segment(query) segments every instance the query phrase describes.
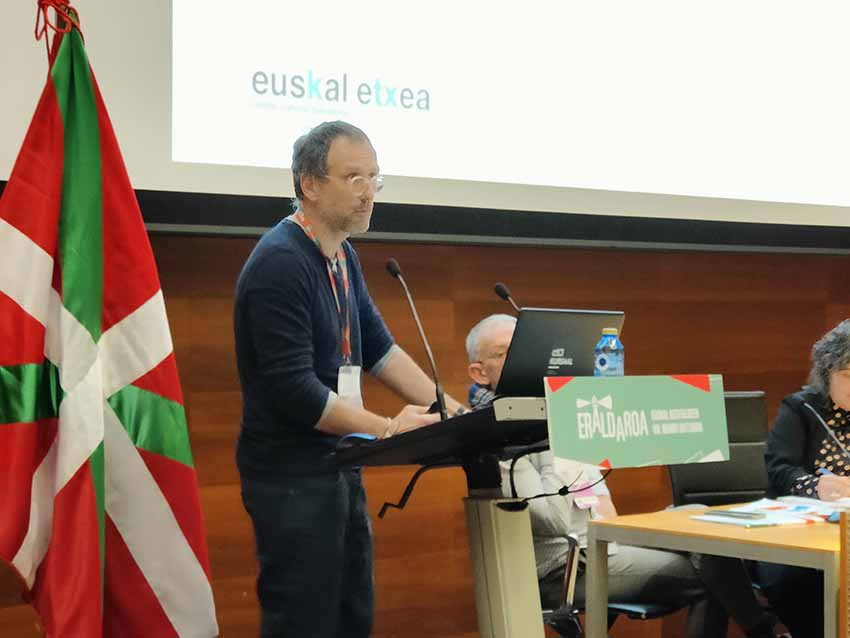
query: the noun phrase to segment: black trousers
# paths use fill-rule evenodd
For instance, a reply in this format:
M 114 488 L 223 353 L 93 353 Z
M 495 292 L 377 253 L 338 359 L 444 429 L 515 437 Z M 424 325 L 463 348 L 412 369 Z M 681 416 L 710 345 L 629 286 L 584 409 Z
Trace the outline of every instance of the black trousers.
M 757 566 L 757 578 L 775 613 L 788 628 L 794 638 L 824 638 L 823 610 L 824 604 L 824 593 L 823 572 L 819 570 L 778 564 L 759 562 Z
M 289 477 L 271 482 L 242 479 L 242 499 L 254 525 L 259 572 L 257 592 L 261 608 L 261 638 L 368 638 L 372 625 L 374 601 L 372 534 L 360 472 L 350 470 L 326 475 Z

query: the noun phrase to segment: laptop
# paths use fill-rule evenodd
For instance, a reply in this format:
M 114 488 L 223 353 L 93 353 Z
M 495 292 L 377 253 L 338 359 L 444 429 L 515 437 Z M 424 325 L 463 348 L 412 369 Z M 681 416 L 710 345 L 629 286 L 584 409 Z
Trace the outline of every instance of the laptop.
M 496 397 L 544 397 L 543 376 L 594 376 L 594 347 L 601 337 L 603 328 L 614 328 L 621 329 L 624 321 L 623 311 L 530 308 L 521 308 L 515 331 L 507 352 L 505 361 L 496 391 Z

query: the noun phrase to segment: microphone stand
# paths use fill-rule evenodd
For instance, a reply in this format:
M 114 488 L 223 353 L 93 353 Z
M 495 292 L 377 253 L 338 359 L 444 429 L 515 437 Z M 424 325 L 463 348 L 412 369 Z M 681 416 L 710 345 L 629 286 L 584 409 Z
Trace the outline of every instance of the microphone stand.
M 398 263 L 394 258 L 390 258 L 386 263 L 386 267 L 389 273 L 401 283 L 411 310 L 422 341 L 432 370 L 436 391 L 436 398 L 439 411 L 442 420 L 447 420 L 448 416 L 446 406 L 444 392 L 440 383 L 434 357 L 427 339 L 412 297 Z

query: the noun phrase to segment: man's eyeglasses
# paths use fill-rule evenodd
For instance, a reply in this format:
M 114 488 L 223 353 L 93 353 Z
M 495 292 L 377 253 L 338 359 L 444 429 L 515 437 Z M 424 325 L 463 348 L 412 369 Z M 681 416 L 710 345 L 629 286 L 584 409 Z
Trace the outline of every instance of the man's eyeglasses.
M 349 188 L 355 196 L 360 197 L 364 195 L 371 188 L 373 188 L 375 193 L 381 192 L 384 184 L 384 178 L 381 174 L 370 178 L 358 175 L 350 177 L 346 180 Z
M 498 351 L 489 353 L 482 357 L 479 363 L 482 363 L 487 360 L 492 359 L 505 359 L 507 352 L 507 350 Z

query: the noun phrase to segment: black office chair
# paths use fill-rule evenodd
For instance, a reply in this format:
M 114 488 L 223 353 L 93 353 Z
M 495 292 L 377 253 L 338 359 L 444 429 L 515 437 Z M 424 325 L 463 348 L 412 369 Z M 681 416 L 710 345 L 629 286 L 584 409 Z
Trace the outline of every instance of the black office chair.
M 724 392 L 730 455 L 729 461 L 672 465 L 668 466 L 674 505 L 702 504 L 712 506 L 757 500 L 764 496 L 767 486 L 767 477 L 764 460 L 764 453 L 768 428 L 767 412 L 764 392 L 760 391 Z
M 543 623 L 550 626 L 563 638 L 582 638 L 583 631 L 578 618 L 579 611 L 573 606 L 574 595 L 579 557 L 578 543 L 574 537 L 567 537 L 568 545 L 566 555 L 565 572 L 559 607 L 552 609 L 543 609 Z
M 578 618 L 581 611 L 573 605 L 575 585 L 578 577 L 579 550 L 577 541 L 570 536 L 566 559 L 565 575 L 561 605 L 558 609 L 547 609 L 543 611 L 543 623 L 552 627 L 562 638 L 577 638 L 583 635 L 581 626 Z M 673 606 L 654 603 L 636 604 L 608 602 L 609 630 L 619 616 L 625 616 L 634 620 L 649 620 L 668 615 L 682 609 L 682 606 Z
M 673 506 L 700 504 L 715 506 L 758 500 L 765 495 L 768 482 L 764 458 L 768 428 L 768 420 L 764 391 L 730 391 L 724 393 L 730 456 L 729 461 L 675 465 L 668 466 L 673 496 Z M 744 561 L 763 606 L 767 606 L 753 561 Z

